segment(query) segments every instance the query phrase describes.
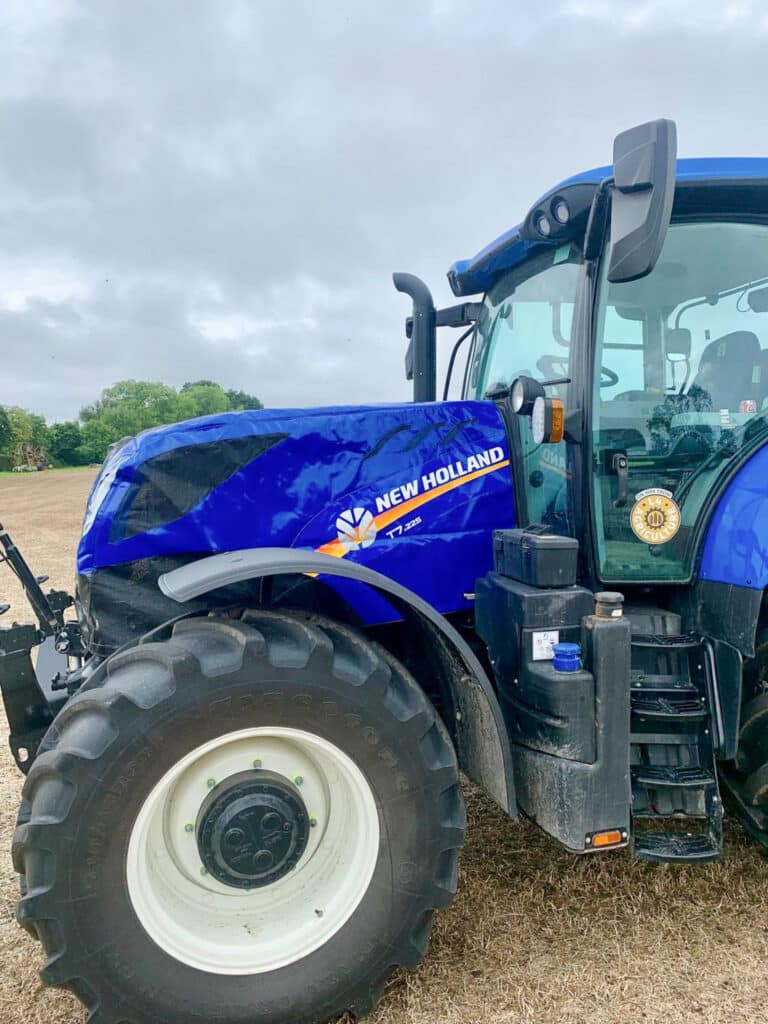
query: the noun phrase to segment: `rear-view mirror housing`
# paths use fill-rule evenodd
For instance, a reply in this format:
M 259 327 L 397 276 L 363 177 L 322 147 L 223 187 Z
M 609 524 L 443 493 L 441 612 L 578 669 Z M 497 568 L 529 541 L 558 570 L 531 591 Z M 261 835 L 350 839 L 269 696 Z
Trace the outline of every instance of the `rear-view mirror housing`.
M 661 251 L 670 221 L 675 187 L 676 159 L 676 129 L 674 121 L 659 119 L 635 127 L 619 134 L 614 141 L 614 186 L 612 195 L 610 239 L 611 243 L 608 279 L 611 283 L 627 282 L 644 277 L 653 269 Z

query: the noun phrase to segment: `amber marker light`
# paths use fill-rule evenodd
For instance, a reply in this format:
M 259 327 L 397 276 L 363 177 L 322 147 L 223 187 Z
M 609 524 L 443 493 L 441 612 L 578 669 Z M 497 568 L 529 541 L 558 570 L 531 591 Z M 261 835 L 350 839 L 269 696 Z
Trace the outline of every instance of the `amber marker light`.
M 557 443 L 563 440 L 565 428 L 565 411 L 564 402 L 560 399 L 540 396 L 535 399 L 531 414 L 531 426 L 532 436 L 535 444 L 550 444 Z
M 587 847 L 594 849 L 600 849 L 619 845 L 623 843 L 627 840 L 627 832 L 622 830 L 614 829 L 616 830 L 608 830 L 596 833 L 590 837 L 587 837 L 586 842 Z

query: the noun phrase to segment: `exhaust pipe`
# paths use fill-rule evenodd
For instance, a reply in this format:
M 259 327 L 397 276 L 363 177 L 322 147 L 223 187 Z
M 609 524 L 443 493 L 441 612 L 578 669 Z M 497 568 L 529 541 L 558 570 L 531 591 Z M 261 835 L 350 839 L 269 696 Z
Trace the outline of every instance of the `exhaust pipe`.
M 429 289 L 423 281 L 414 275 L 406 273 L 393 273 L 393 283 L 397 290 L 410 296 L 413 303 L 412 317 L 406 321 L 406 334 L 411 339 L 406 355 L 406 379 L 413 380 L 413 402 L 431 402 L 436 400 L 436 319 L 434 303 Z

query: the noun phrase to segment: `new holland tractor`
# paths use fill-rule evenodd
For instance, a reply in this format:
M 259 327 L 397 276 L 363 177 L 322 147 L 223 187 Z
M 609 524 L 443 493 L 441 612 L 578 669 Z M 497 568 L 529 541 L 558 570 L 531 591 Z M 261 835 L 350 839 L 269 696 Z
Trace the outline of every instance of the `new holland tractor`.
M 514 228 L 448 272 L 457 305 L 436 311 L 428 287 L 411 275 L 395 274 L 395 286 L 412 298 L 407 363 L 414 403 L 230 413 L 154 429 L 113 445 L 88 498 L 77 560 L 77 596 L 44 591 L 6 532 L 0 532 L 5 559 L 23 583 L 37 621 L 0 630 L 0 676 L 13 754 L 26 779 L 12 852 L 22 887 L 17 919 L 45 948 L 44 981 L 72 988 L 99 1024 L 298 1024 L 369 1012 L 394 966 L 415 967 L 426 952 L 434 912 L 452 900 L 465 824 L 460 769 L 514 818 L 522 813 L 576 855 L 621 849 L 652 861 L 705 862 L 721 857 L 724 800 L 760 844 L 768 846 L 768 232 L 768 159 L 676 159 L 675 126 L 662 119 L 627 131 L 615 139 L 613 165 L 579 174 L 548 191 Z M 465 344 L 462 400 L 436 400 L 436 327 L 465 328 L 450 358 Z

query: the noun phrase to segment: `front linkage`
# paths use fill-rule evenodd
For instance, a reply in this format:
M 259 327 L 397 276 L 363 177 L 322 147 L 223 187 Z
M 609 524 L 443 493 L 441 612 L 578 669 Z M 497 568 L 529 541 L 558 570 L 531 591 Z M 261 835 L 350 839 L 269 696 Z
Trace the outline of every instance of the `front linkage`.
M 10 731 L 10 747 L 18 768 L 26 774 L 31 766 L 41 739 L 68 696 L 68 673 L 71 658 L 79 665 L 83 656 L 79 625 L 75 621 L 64 622 L 64 611 L 73 605 L 73 598 L 64 591 L 52 590 L 45 594 L 41 585 L 48 578 L 35 576 L 4 527 L 0 523 L 0 562 L 6 563 L 19 581 L 38 621 L 37 625 L 13 623 L 11 627 L 0 629 L 0 686 Z M 30 653 L 35 647 L 39 648 L 34 667 Z M 0 603 L 0 614 L 6 613 L 11 605 Z

